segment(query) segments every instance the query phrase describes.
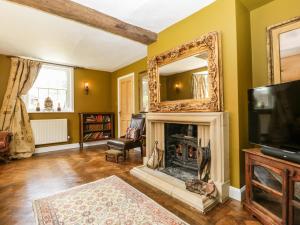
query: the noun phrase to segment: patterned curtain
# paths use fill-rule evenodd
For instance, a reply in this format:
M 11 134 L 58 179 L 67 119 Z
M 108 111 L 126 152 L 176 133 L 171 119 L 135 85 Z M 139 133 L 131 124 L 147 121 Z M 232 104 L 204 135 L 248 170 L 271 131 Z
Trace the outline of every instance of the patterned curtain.
M 207 86 L 207 75 L 205 74 L 193 74 L 192 80 L 193 86 L 193 98 L 196 99 L 203 99 L 208 97 L 207 95 L 208 91 Z
M 10 147 L 10 154 L 12 158 L 26 158 L 32 156 L 35 149 L 35 146 L 32 129 L 30 123 L 29 117 L 24 103 L 21 97 L 29 91 L 33 84 L 41 67 L 41 63 L 25 59 L 15 58 L 11 58 L 11 68 L 10 75 L 7 88 L 1 109 L 0 114 L 0 130 L 9 131 L 13 133 L 13 138 Z

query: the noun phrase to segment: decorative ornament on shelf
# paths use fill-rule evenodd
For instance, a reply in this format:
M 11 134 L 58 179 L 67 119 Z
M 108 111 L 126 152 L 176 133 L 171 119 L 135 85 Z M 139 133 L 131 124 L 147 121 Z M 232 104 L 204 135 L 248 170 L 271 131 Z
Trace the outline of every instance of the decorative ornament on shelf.
M 59 102 L 58 101 L 57 111 L 60 112 L 61 112 L 61 107 Z
M 40 104 L 41 103 L 37 102 L 36 109 L 37 112 L 41 111 L 40 110 Z
M 49 97 L 47 97 L 44 102 L 44 110 L 49 112 L 52 111 L 53 111 L 53 102 L 51 98 Z

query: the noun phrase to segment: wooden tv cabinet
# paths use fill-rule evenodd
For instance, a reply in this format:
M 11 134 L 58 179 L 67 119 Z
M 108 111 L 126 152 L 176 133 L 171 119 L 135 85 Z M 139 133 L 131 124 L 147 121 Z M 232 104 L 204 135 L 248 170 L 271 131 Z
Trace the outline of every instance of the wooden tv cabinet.
M 246 198 L 244 202 L 244 207 L 255 217 L 262 223 L 271 225 L 280 224 L 293 225 L 300 224 L 300 164 L 295 163 L 264 155 L 259 148 L 244 149 L 246 162 Z

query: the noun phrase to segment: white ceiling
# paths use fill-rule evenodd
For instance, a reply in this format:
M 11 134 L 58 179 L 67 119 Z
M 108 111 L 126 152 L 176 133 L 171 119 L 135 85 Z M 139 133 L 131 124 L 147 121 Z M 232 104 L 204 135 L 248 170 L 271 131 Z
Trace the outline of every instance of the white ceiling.
M 137 42 L 97 29 L 72 21 L 27 7 L 2 0 L 0 2 L 0 54 L 12 55 L 29 57 L 50 62 L 76 66 L 112 72 L 144 57 L 147 55 L 147 47 Z M 73 0 L 79 3 L 90 7 L 134 25 L 136 25 L 155 32 L 159 32 L 177 22 L 215 1 L 216 0 L 111 0 L 107 1 L 91 0 Z
M 168 76 L 176 74 L 181 73 L 192 70 L 197 69 L 208 66 L 207 56 L 206 59 L 198 55 L 197 56 L 193 56 L 179 60 L 170 64 L 168 64 L 160 68 L 159 69 L 159 74 L 163 76 Z
M 161 31 L 205 7 L 210 4 L 216 0 L 105 0 L 107 1 L 99 0 L 71 0 L 73 1 L 109 15 L 131 24 L 159 33 Z

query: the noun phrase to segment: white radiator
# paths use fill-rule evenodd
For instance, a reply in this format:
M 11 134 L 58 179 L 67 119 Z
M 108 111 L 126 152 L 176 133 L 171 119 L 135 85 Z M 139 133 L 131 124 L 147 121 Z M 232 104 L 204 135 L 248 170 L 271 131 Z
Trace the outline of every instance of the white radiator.
M 66 142 L 68 141 L 68 134 L 67 119 L 51 119 L 47 120 L 30 120 L 33 131 L 35 140 L 35 145 L 39 145 L 55 143 Z

